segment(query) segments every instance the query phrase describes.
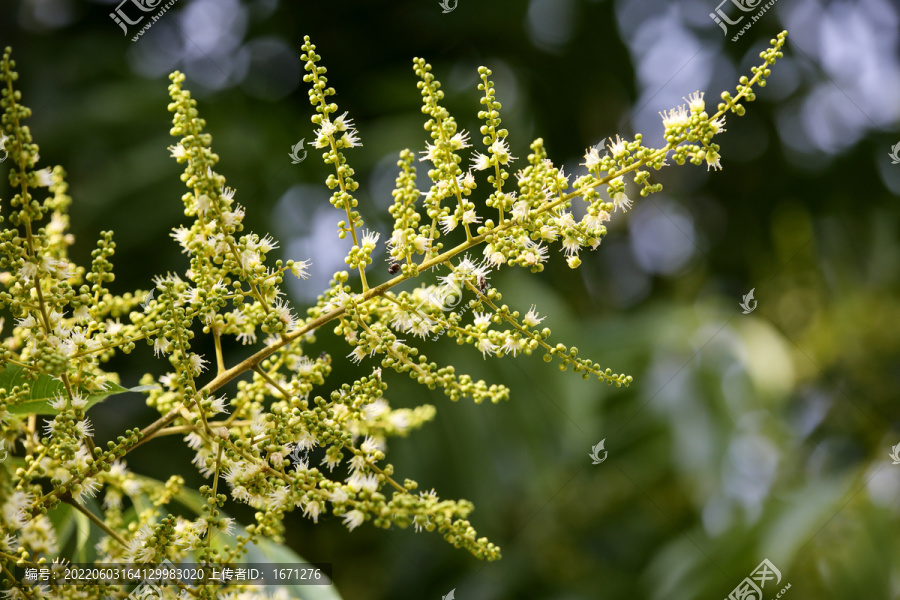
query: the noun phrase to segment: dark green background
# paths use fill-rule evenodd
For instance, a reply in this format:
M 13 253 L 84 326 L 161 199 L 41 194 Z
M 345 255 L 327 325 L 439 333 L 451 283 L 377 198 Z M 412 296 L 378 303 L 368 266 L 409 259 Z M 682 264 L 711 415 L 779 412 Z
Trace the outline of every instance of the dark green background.
M 456 599 L 723 599 L 765 557 L 780 569 L 788 598 L 898 598 L 900 469 L 887 454 L 899 442 L 898 207 L 900 169 L 887 155 L 900 138 L 900 95 L 896 3 L 782 0 L 734 43 L 709 18 L 714 0 L 625 2 L 460 0 L 455 11 L 443 15 L 437 2 L 180 1 L 135 44 L 107 17 L 115 5 L 94 2 L 1 0 L 0 45 L 12 45 L 42 164 L 63 164 L 71 185 L 75 260 L 85 265 L 100 230 L 116 231 L 116 292 L 148 288 L 153 276 L 188 266 L 168 232 L 183 222 L 181 169 L 168 155 L 167 69 L 185 70 L 236 200 L 247 207 L 247 229 L 274 234 L 285 257 L 327 264 L 322 255 L 345 252 L 334 233 L 341 215 L 327 204 L 326 169 L 314 151 L 298 166 L 286 156 L 297 140 L 314 138 L 299 56 L 304 33 L 317 44 L 340 107 L 355 119 L 365 146 L 347 155 L 361 182 L 361 210 L 369 227 L 390 235 L 390 190 L 400 149 L 423 150 L 425 138 L 411 58 L 426 57 L 447 93 L 445 104 L 479 144 L 477 66 L 493 67 L 513 152 L 521 165 L 531 139 L 543 136 L 551 158 L 572 174 L 587 147 L 617 133 L 631 137 L 637 123 L 650 144 L 660 140 L 657 115 L 706 82 L 708 105 L 750 68 L 771 36 L 791 24 L 785 58 L 742 120 L 731 116 L 721 140 L 724 171 L 672 166 L 654 176 L 666 189 L 614 218 L 608 238 L 573 272 L 554 248 L 547 270 L 536 276 L 506 268 L 491 280 L 519 310 L 536 303 L 557 338 L 635 381 L 629 389 L 613 390 L 532 358 L 483 360 L 477 351 L 442 340 L 425 348 L 432 358 L 512 388 L 512 400 L 497 407 L 455 403 L 388 373 L 393 406 L 437 405 L 436 421 L 388 446 L 396 472 L 445 497 L 473 500 L 472 524 L 504 550 L 501 562 L 481 563 L 432 534 L 363 527 L 349 534 L 337 518 L 323 517 L 317 526 L 295 515 L 289 523 L 290 545 L 309 560 L 334 563 L 335 582 L 345 600 L 440 598 L 454 588 Z M 179 440 L 169 438 L 142 447 L 129 462 L 133 469 L 162 478 L 177 470 L 201 485 Z M 116 401 L 117 410 L 91 413 L 101 439 L 154 418 L 138 399 Z M 167 366 L 141 347 L 114 365 L 130 386 L 146 371 L 162 374 Z M 336 368 L 329 387 L 370 370 L 345 361 L 346 350 L 328 332 L 309 352 L 332 351 Z M 604 464 L 592 465 L 587 453 L 603 438 L 609 454 Z M 299 307 L 320 292 L 308 284 L 292 290 Z M 744 316 L 737 303 L 753 287 L 758 308 Z M 376 259 L 371 282 L 388 278 L 383 256 Z M 250 352 L 236 345 L 227 351 L 232 363 Z M 11 194 L 3 176 L 0 199 Z

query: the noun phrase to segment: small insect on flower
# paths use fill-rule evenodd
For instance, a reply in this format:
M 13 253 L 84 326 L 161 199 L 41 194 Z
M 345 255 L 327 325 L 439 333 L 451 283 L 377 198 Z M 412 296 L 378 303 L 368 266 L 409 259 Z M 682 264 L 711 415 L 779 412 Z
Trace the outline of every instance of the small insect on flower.
M 400 264 L 395 262 L 392 262 L 388 268 L 388 272 L 391 274 L 395 274 L 399 272 L 401 268 Z
M 482 275 L 478 275 L 478 286 L 480 291 L 483 292 L 487 289 L 487 282 L 486 278 Z

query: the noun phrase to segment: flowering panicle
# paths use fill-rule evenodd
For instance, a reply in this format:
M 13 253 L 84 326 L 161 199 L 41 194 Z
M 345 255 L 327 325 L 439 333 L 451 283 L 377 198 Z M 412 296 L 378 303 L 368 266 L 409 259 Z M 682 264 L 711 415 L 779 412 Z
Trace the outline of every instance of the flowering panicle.
M 401 170 L 396 180 L 396 186 L 393 192 L 394 202 L 388 210 L 395 221 L 392 235 L 387 242 L 391 259 L 401 266 L 403 276 L 412 276 L 416 274 L 413 256 L 423 254 L 431 248 L 430 238 L 418 233 L 421 216 L 417 210 L 416 205 L 421 193 L 416 186 L 416 170 L 413 164 L 413 155 L 408 149 L 402 151 L 397 165 Z
M 322 155 L 326 165 L 334 165 L 335 173 L 329 175 L 326 181 L 327 186 L 334 191 L 331 198 L 331 204 L 345 212 L 347 220 L 338 222 L 338 233 L 341 240 L 349 233 L 354 244 L 345 260 L 350 267 L 359 270 L 364 289 L 368 289 L 365 270 L 366 266 L 371 263 L 370 253 L 361 250 L 357 231 L 365 224 L 356 208 L 359 202 L 353 195 L 360 185 L 353 178 L 355 171 L 348 165 L 342 149 L 355 147 L 360 145 L 356 130 L 345 112 L 342 116 L 332 119 L 338 110 L 337 105 L 327 99 L 335 94 L 335 90 L 327 85 L 326 68 L 318 64 L 322 57 L 314 52 L 316 47 L 306 35 L 302 47 L 304 53 L 300 58 L 305 61 L 305 69 L 307 73 L 303 78 L 305 82 L 312 84 L 309 93 L 310 102 L 318 113 L 310 119 L 317 127 L 315 147 L 325 150 Z
M 0 436 L 26 455 L 15 470 L 0 461 L 0 551 L 33 565 L 66 546 L 48 515 L 64 503 L 85 515 L 102 531 L 96 549 L 102 562 L 156 562 L 185 559 L 222 565 L 236 560 L 259 538 L 283 541 L 285 513 L 296 510 L 314 521 L 331 511 L 347 528 L 400 526 L 441 533 L 446 540 L 482 559 L 498 559 L 499 548 L 477 534 L 467 519 L 473 508 L 467 500 L 441 500 L 435 491 L 418 492 L 415 480 L 397 481 L 386 455 L 388 437 L 408 435 L 435 417 L 434 405 L 392 409 L 387 383 L 399 374 L 455 400 L 501 402 L 510 391 L 431 361 L 423 351 L 424 339 L 445 336 L 488 359 L 540 352 L 545 361 L 612 385 L 628 385 L 632 379 L 579 356 L 577 349 L 552 340 L 537 305 L 510 306 L 492 283 L 493 272 L 506 266 L 542 272 L 554 247 L 576 269 L 583 249 L 599 247 L 612 216 L 627 213 L 635 199 L 662 189 L 648 177 L 668 159 L 722 168 L 714 136 L 724 130 L 725 112 L 743 114 L 742 100 L 754 100 L 753 85 L 763 85 L 785 42 L 783 33 L 760 56 L 766 61 L 709 115 L 702 93 L 690 94 L 685 105 L 662 114 L 666 146 L 648 149 L 639 135 L 586 149 L 583 174 L 572 179 L 550 161 L 541 138 L 532 142 L 526 163 L 515 172 L 489 68 L 479 68 L 483 151 L 465 155 L 471 138 L 441 104 L 443 92 L 425 60 L 413 60 L 430 137 L 419 161 L 429 163 L 430 191 L 418 191 L 412 150 L 400 151 L 390 234 L 364 230 L 354 194 L 359 187 L 343 152 L 362 145 L 349 113 L 339 114 L 314 45 L 305 37 L 303 51 L 317 147 L 334 171 L 327 179 L 332 204 L 347 216 L 339 225 L 339 237 L 353 239 L 345 261 L 360 281 L 339 270 L 313 306 L 302 312 L 290 304 L 281 288 L 286 273 L 305 280 L 310 262 L 273 258 L 280 246 L 271 237 L 244 231 L 245 210 L 216 168 L 218 157 L 181 73 L 171 74 L 172 158 L 183 167 L 185 223 L 171 233 L 188 263 L 182 273 L 156 276 L 151 290 L 115 293 L 113 232 L 102 232 L 87 268 L 68 259 L 68 192 L 62 167 L 39 167 L 39 152 L 22 120 L 31 115 L 13 86 L 16 77 L 8 48 L 0 62 L 0 141 L 9 155 L 11 197 L 0 238 L 0 309 L 8 311 L 11 328 L 3 342 L 0 399 Z M 116 375 L 100 368 L 120 353 L 130 353 L 140 341 L 169 364 L 169 373 L 141 378 L 147 402 L 161 417 L 145 428 L 126 431 L 102 448 L 95 446 L 90 410 L 99 400 L 124 391 Z M 201 476 L 213 480 L 192 496 L 180 475 L 161 482 L 129 471 L 125 456 L 138 446 L 175 435 L 182 437 Z M 362 375 L 350 382 L 330 384 L 333 357 L 314 348 L 321 335 L 342 338 Z M 241 527 L 223 510 L 228 501 L 254 507 L 254 523 Z M 381 272 L 369 268 L 380 243 L 387 243 L 390 264 L 382 284 L 368 286 Z M 225 350 L 253 345 L 252 354 L 228 367 Z M 196 509 L 191 516 L 169 514 L 167 506 L 174 500 Z M 117 594 L 113 585 L 99 583 L 89 589 L 94 598 Z M 475 195 L 484 170 L 490 194 Z M 445 250 L 442 235 L 465 240 Z M 215 354 L 200 355 L 201 340 L 208 340 Z M 516 174 L 516 191 L 506 185 L 509 171 Z M 210 598 L 211 589 L 197 589 L 191 594 Z M 398 285 L 428 275 L 414 287 Z M 14 594 L 26 594 L 25 586 L 17 582 Z M 585 211 L 572 206 L 581 197 Z
M 432 221 L 419 228 L 419 235 L 432 241 L 439 237 L 438 226 L 447 234 L 462 223 L 467 239 L 472 239 L 470 224 L 476 222 L 474 215 L 475 206 L 468 198 L 476 187 L 474 177 L 469 173 L 463 173 L 459 165 L 463 161 L 458 151 L 469 147 L 469 133 L 458 129 L 456 121 L 440 103 L 444 96 L 440 84 L 431 72 L 431 66 L 420 58 L 415 58 L 413 62 L 415 74 L 421 79 L 417 85 L 421 92 L 423 104 L 421 111 L 428 116 L 424 129 L 429 132 L 433 143 L 428 143 L 422 161 L 430 161 L 433 167 L 428 172 L 432 185 L 424 200 L 426 214 Z M 428 246 L 429 252 L 436 253 L 442 249 L 442 243 L 433 243 Z M 446 198 L 451 198 L 451 205 L 447 206 L 441 202 Z

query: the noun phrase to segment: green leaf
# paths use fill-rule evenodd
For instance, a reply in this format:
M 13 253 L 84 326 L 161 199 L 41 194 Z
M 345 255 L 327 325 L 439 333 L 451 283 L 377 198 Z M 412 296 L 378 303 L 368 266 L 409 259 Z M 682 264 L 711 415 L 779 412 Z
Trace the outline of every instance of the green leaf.
M 25 368 L 15 365 L 7 365 L 0 373 L 0 388 L 10 390 L 17 386 L 22 387 L 26 385 L 30 386 L 30 392 L 27 401 L 9 405 L 6 409 L 13 414 L 26 414 L 57 415 L 58 411 L 54 410 L 50 405 L 50 400 L 60 394 L 64 393 L 64 383 L 47 375 L 38 375 L 37 379 L 27 379 Z M 107 388 L 101 392 L 87 393 L 87 403 L 85 410 L 109 396 L 129 392 L 141 392 L 159 388 L 156 386 L 139 386 L 131 388 L 126 388 L 111 382 L 107 382 Z

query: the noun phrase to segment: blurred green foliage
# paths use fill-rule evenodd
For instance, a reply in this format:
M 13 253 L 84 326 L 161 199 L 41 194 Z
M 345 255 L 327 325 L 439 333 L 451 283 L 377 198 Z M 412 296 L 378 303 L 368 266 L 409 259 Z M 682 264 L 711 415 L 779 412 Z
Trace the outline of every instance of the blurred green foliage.
M 636 379 L 628 390 L 611 389 L 545 365 L 539 358 L 483 360 L 477 352 L 438 340 L 432 358 L 511 387 L 512 400 L 496 407 L 453 404 L 398 377 L 387 377 L 392 405 L 436 404 L 436 422 L 388 447 L 397 474 L 474 503 L 473 525 L 503 549 L 503 561 L 483 565 L 430 534 L 365 527 L 350 533 L 332 516 L 315 525 L 294 514 L 291 546 L 309 560 L 333 563 L 336 583 L 344 599 L 438 598 L 455 588 L 458 598 L 650 599 L 685 600 L 724 597 L 766 557 L 780 569 L 790 598 L 899 598 L 899 476 L 887 453 L 899 441 L 900 333 L 898 207 L 878 168 L 894 138 L 872 132 L 837 155 L 804 156 L 779 142 L 777 109 L 825 79 L 789 37 L 786 54 L 804 66 L 773 71 L 772 86 L 793 90 L 788 97 L 762 89 L 742 122 L 732 116 L 722 142 L 724 172 L 708 173 L 697 167 L 673 167 L 658 174 L 667 195 L 614 220 L 609 237 L 572 272 L 558 255 L 538 277 L 504 269 L 492 280 L 520 310 L 536 303 L 557 337 L 579 347 L 580 353 Z M 247 229 L 275 234 L 287 258 L 316 260 L 324 239 L 336 240 L 337 210 L 322 222 L 312 218 L 327 207 L 322 183 L 328 171 L 314 151 L 298 166 L 285 155 L 299 139 L 313 135 L 305 87 L 284 54 L 240 53 L 240 49 L 289 47 L 298 61 L 304 33 L 316 42 L 341 106 L 355 118 L 365 146 L 349 156 L 363 186 L 361 210 L 368 223 L 386 233 L 396 154 L 403 148 L 423 149 L 425 139 L 411 58 L 426 57 L 447 93 L 446 104 L 464 128 L 477 132 L 477 65 L 494 68 L 514 156 L 525 157 L 531 139 L 541 136 L 556 163 L 576 166 L 585 148 L 617 132 L 629 135 L 629 115 L 639 96 L 636 73 L 613 2 L 560 1 L 558 11 L 574 11 L 564 43 L 541 47 L 529 33 L 528 9 L 545 2 L 460 0 L 453 13 L 442 14 L 437 2 L 181 2 L 135 44 L 107 17 L 113 4 L 11 0 L 2 6 L 0 45 L 13 45 L 26 104 L 35 109 L 30 125 L 46 164 L 62 164 L 69 174 L 76 261 L 85 264 L 101 229 L 116 231 L 118 290 L 147 289 L 153 275 L 188 267 L 168 231 L 182 222 L 180 167 L 170 159 L 165 65 L 186 70 L 178 55 L 192 55 L 197 73 L 221 71 L 226 81 L 219 90 L 188 79 L 221 159 L 220 169 L 247 210 Z M 697 27 L 697 38 L 742 69 L 781 25 L 772 11 L 736 43 L 723 43 L 713 22 Z M 647 271 L 636 262 L 634 236 L 660 233 L 688 237 L 690 258 L 670 273 Z M 136 471 L 163 478 L 178 469 L 199 486 L 188 452 L 176 438 L 141 447 L 129 464 Z M 154 417 L 138 399 L 118 401 L 115 413 L 92 411 L 100 440 Z M 124 386 L 134 385 L 144 371 L 162 374 L 166 366 L 141 347 L 120 367 Z M 320 332 L 315 348 L 334 353 L 333 387 L 358 371 L 329 332 Z M 235 52 L 218 54 L 189 36 L 231 31 Z M 316 233 L 310 256 L 288 255 L 291 239 Z M 604 438 L 609 460 L 592 466 L 587 452 Z M 758 309 L 744 316 L 737 303 L 753 287 Z M 647 18 L 667 4 L 647 2 Z M 714 7 L 696 3 L 701 20 Z M 0 199 L 12 194 L 3 176 Z M 650 99 L 646 111 L 667 109 Z M 232 362 L 247 350 L 231 347 Z M 710 88 L 710 105 L 722 89 Z

